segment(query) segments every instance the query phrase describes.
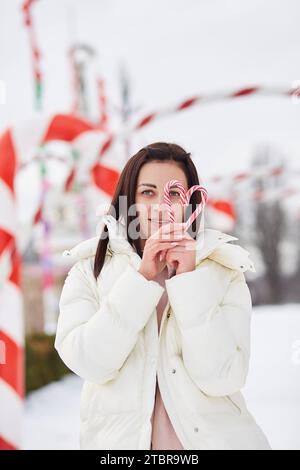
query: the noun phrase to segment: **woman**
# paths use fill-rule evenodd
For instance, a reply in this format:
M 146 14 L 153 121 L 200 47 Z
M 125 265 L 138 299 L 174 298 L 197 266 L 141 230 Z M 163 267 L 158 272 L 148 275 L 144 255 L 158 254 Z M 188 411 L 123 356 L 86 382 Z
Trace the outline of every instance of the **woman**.
M 55 346 L 62 359 L 69 368 L 84 379 L 80 411 L 81 421 L 80 448 L 88 449 L 270 449 L 267 438 L 248 410 L 240 390 L 245 384 L 248 371 L 250 354 L 250 320 L 252 307 L 250 293 L 243 274 L 247 270 L 255 270 L 246 250 L 237 244 L 227 243 L 238 238 L 212 229 L 199 229 L 199 216 L 185 233 L 182 225 L 188 215 L 179 203 L 179 192 L 173 187 L 170 196 L 174 211 L 175 222 L 170 224 L 163 197 L 165 184 L 172 179 L 180 180 L 186 190 L 200 181 L 189 153 L 177 145 L 158 142 L 143 148 L 128 161 L 121 175 L 108 213 L 102 219 L 100 235 L 80 243 L 67 253 L 77 259 L 66 278 L 59 303 L 60 309 Z M 201 200 L 201 193 L 195 192 L 190 200 L 192 212 Z M 128 206 L 124 209 L 122 205 L 124 197 Z M 134 216 L 131 211 L 132 205 L 137 210 Z

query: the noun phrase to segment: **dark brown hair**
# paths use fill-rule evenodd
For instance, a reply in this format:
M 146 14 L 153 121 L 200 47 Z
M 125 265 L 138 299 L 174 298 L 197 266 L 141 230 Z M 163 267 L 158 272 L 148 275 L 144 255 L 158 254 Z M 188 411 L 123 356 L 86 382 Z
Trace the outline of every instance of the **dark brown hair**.
M 141 149 L 128 160 L 120 175 L 114 195 L 110 204 L 110 208 L 107 214 L 112 214 L 118 220 L 120 216 L 119 196 L 127 196 L 127 207 L 131 207 L 135 202 L 137 182 L 139 173 L 143 165 L 151 161 L 172 161 L 177 162 L 184 172 L 187 178 L 188 188 L 199 183 L 198 173 L 189 153 L 188 153 L 180 146 L 173 143 L 157 142 L 146 146 Z M 94 277 L 97 278 L 103 266 L 107 249 L 108 241 L 108 230 L 105 224 L 97 247 L 94 264 Z M 141 258 L 142 256 L 140 245 L 140 239 L 133 240 L 129 234 L 128 228 L 130 224 L 136 217 L 136 216 L 126 214 L 126 227 L 128 242 L 133 246 Z M 187 219 L 201 201 L 201 193 L 197 191 L 192 195 L 189 208 L 192 210 L 189 214 L 185 213 Z M 195 239 L 201 217 L 197 217 L 195 221 L 190 226 L 188 231 L 193 233 Z

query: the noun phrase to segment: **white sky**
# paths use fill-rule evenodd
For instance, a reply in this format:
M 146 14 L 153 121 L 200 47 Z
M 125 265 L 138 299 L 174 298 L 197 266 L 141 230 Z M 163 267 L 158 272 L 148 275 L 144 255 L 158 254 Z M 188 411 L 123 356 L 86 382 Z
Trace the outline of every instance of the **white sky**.
M 140 107 L 140 114 L 178 103 L 191 95 L 231 89 L 253 84 L 288 87 L 300 79 L 299 45 L 300 41 L 300 2 L 296 0 L 250 0 L 153 0 L 149 1 L 127 0 L 41 0 L 35 5 L 34 12 L 38 43 L 42 52 L 42 67 L 45 83 L 44 113 L 69 112 L 72 100 L 70 67 L 67 58 L 68 47 L 76 40 L 89 44 L 97 50 L 98 57 L 92 65 L 91 74 L 100 71 L 107 81 L 107 91 L 110 99 L 117 104 L 119 93 L 118 69 L 121 62 L 125 64 L 131 80 L 131 90 L 133 103 Z M 147 143 L 158 140 L 178 142 L 192 153 L 201 177 L 246 169 L 252 151 L 260 142 L 277 144 L 294 162 L 294 166 L 299 167 L 300 121 L 300 105 L 286 98 L 257 97 L 201 106 L 160 120 L 146 128 L 133 139 L 132 152 Z M 0 130 L 12 124 L 30 120 L 33 112 L 32 75 L 28 38 L 22 22 L 21 0 L 0 0 L 0 80 L 5 81 L 7 92 L 6 104 L 0 105 Z

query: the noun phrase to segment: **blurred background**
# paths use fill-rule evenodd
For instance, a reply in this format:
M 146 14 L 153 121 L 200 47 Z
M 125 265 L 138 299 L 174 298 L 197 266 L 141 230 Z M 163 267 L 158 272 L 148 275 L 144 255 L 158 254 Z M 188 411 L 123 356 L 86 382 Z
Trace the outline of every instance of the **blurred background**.
M 208 190 L 209 197 L 205 225 L 235 235 L 251 255 L 257 270 L 246 274 L 253 301 L 252 332 L 252 352 L 248 380 L 243 392 L 250 410 L 275 449 L 300 449 L 300 132 L 300 95 L 299 28 L 300 6 L 298 0 L 243 0 L 150 0 L 0 0 L 0 449 L 79 449 L 79 403 L 82 381 L 64 366 L 53 347 L 60 292 L 71 262 L 61 254 L 81 241 L 95 236 L 99 216 L 97 208 L 111 199 L 121 170 L 128 159 L 144 145 L 157 141 L 175 142 L 191 152 L 201 180 Z

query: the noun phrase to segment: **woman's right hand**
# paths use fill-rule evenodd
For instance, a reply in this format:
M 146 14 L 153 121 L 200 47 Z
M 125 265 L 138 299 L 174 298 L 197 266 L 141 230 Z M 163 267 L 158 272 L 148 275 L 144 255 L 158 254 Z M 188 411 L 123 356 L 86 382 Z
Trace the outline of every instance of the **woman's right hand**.
M 177 243 L 184 238 L 184 227 L 182 223 L 169 223 L 163 225 L 151 236 L 147 239 L 144 248 L 142 260 L 139 271 L 147 280 L 152 280 L 166 267 L 166 259 L 160 260 L 160 253 L 165 251 L 179 244 Z

